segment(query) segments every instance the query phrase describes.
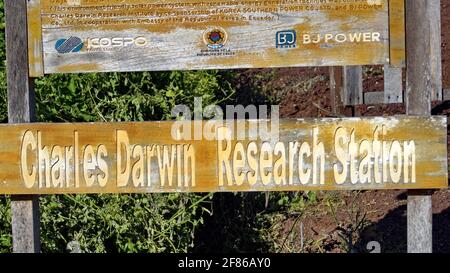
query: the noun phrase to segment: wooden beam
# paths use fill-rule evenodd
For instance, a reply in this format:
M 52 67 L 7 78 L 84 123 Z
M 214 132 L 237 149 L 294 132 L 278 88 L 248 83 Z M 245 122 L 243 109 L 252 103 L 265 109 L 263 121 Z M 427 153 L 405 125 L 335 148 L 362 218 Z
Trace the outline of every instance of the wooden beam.
M 430 18 L 433 18 L 429 21 L 431 28 L 431 39 L 430 37 L 431 45 L 431 56 L 434 56 L 431 59 L 431 88 L 432 86 L 431 99 L 433 101 L 438 101 L 442 100 L 443 96 L 442 91 L 442 65 L 441 42 L 441 17 L 440 0 L 430 0 Z
M 364 92 L 364 104 L 381 104 L 385 103 L 384 100 L 384 91 L 376 91 L 374 92 Z M 442 92 L 443 96 L 442 100 L 445 101 L 446 101 L 450 100 L 450 89 L 443 89 Z
M 342 103 L 341 98 L 342 98 L 343 84 L 343 68 L 334 66 L 329 68 L 330 82 L 330 102 L 332 110 L 332 114 L 335 116 L 339 116 L 339 104 Z
M 405 67 L 405 4 L 405 0 L 389 0 L 389 16 L 390 50 L 390 65 L 397 67 Z
M 34 121 L 35 117 L 35 106 L 33 84 L 29 77 L 28 58 L 27 9 L 27 0 L 5 0 L 4 4 L 6 19 L 7 80 L 8 98 L 8 119 L 9 123 L 26 123 Z M 31 196 L 12 196 L 12 220 L 13 252 L 40 252 L 39 223 L 39 216 L 38 197 L 29 195 Z
M 28 40 L 28 49 L 29 69 L 30 77 L 40 77 L 44 76 L 43 51 L 42 35 L 42 31 L 41 24 L 42 26 L 41 7 L 41 0 L 28 0 L 27 8 Z
M 384 104 L 384 99 L 385 99 L 384 95 L 384 91 L 379 91 L 375 92 L 364 92 L 364 104 L 367 105 L 380 104 Z
M 394 67 L 390 65 L 385 65 L 384 68 L 384 103 L 388 104 L 391 103 L 402 103 L 403 101 L 402 75 L 402 67 Z
M 349 106 L 358 105 L 363 104 L 363 97 L 362 74 L 362 66 L 345 66 L 343 70 L 343 86 L 344 88 L 343 93 L 344 101 L 344 105 Z
M 406 100 L 405 99 L 407 114 L 412 115 L 430 115 L 431 111 L 432 75 L 432 63 L 431 59 L 437 56 L 432 56 L 431 25 L 430 20 L 432 14 L 430 2 L 439 0 L 407 0 L 406 7 L 407 65 Z
M 450 100 L 450 89 L 444 89 L 443 92 L 443 99 L 444 101 L 449 100 Z
M 435 75 L 436 71 L 433 67 L 433 58 L 440 58 L 440 54 L 436 54 L 434 43 L 438 42 L 432 34 L 432 25 L 436 24 L 440 24 L 440 19 L 433 11 L 433 7 L 440 0 L 406 0 L 406 7 L 407 67 L 406 100 L 406 110 L 408 115 L 430 115 L 431 111 L 431 98 L 433 89 L 437 84 L 432 82 L 438 79 Z M 408 252 L 413 253 L 432 253 L 432 211 L 431 194 L 427 191 L 408 191 L 407 218 Z
M 425 190 L 408 190 L 407 209 L 407 236 L 408 240 L 407 249 L 409 253 L 432 253 L 432 199 L 431 197 L 433 192 Z
M 13 195 L 11 204 L 12 214 L 12 224 L 13 246 L 13 253 L 40 253 L 40 234 L 39 230 L 40 226 L 39 203 L 39 199 L 37 195 Z

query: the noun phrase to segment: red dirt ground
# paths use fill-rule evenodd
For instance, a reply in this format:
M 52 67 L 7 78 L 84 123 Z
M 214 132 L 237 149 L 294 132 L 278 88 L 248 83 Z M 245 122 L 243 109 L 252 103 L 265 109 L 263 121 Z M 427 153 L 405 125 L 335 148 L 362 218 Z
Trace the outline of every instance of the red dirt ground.
M 282 117 L 294 118 L 299 117 L 322 117 L 331 115 L 331 110 L 329 96 L 329 79 L 328 68 L 285 68 L 276 70 L 274 80 L 263 82 L 265 89 L 281 92 L 280 99 L 280 113 Z M 362 231 L 360 238 L 356 244 L 360 249 L 364 249 L 367 242 L 374 240 L 381 242 L 382 252 L 406 252 L 406 196 L 405 191 L 365 191 L 360 194 L 356 202 L 368 212 L 367 217 L 371 224 Z M 450 232 L 450 189 L 435 191 L 433 197 L 433 245 L 435 252 L 450 252 L 450 243 L 448 239 Z M 340 252 L 336 247 L 336 236 L 329 236 L 336 231 L 336 226 L 329 216 L 318 213 L 304 219 L 305 236 L 314 236 L 325 235 L 324 243 L 329 244 L 329 252 Z M 444 88 L 450 88 L 450 0 L 442 0 L 442 42 L 443 84 Z M 354 114 L 362 116 L 405 114 L 405 108 L 402 103 L 392 105 L 368 105 L 355 107 Z M 363 84 L 366 92 L 383 90 L 383 78 L 380 67 L 367 67 L 367 75 Z M 449 115 L 450 111 L 449 102 L 433 103 L 433 114 Z M 312 79 L 307 87 L 299 85 L 307 79 Z M 346 200 L 346 193 L 341 193 Z M 352 113 L 351 108 L 346 114 Z M 290 225 L 289 220 L 285 225 Z M 255 71 L 255 75 L 261 72 Z

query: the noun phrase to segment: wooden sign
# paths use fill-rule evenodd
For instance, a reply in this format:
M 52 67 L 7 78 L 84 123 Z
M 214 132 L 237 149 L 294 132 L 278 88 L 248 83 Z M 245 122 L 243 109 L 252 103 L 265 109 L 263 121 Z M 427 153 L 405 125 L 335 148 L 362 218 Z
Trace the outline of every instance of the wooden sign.
M 333 66 L 379 64 L 401 65 L 404 60 L 404 0 L 322 0 L 318 1 L 282 0 L 259 1 L 251 0 L 228 1 L 216 0 L 205 1 L 193 0 L 28 0 L 30 76 L 39 76 L 46 73 L 174 70 L 244 68 L 306 66 Z
M 407 117 L 281 120 L 278 127 L 263 120 L 233 122 L 205 121 L 169 122 L 50 124 L 30 124 L 0 125 L 0 194 L 108 193 L 176 192 L 257 191 L 392 189 L 422 189 L 443 188 L 448 186 L 447 151 L 447 117 Z M 265 136 L 273 137 L 267 140 L 259 136 Z

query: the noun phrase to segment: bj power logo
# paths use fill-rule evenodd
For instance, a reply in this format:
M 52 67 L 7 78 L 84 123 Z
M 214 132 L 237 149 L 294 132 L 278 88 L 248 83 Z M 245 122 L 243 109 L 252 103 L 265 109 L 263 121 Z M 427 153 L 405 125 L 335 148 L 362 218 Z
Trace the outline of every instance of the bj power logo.
M 280 31 L 276 32 L 276 48 L 295 48 L 296 46 L 297 38 L 296 31 L 294 30 L 282 30 L 284 31 Z
M 100 38 L 88 38 L 84 41 L 78 37 L 72 36 L 67 39 L 59 39 L 55 44 L 55 48 L 58 53 L 62 54 L 71 53 L 75 53 L 80 52 L 84 47 L 86 51 L 110 51 L 114 49 L 118 49 L 133 46 L 138 47 L 142 47 L 147 46 L 148 42 L 146 38 L 141 36 L 137 37 L 114 37 L 110 38 L 106 37 Z

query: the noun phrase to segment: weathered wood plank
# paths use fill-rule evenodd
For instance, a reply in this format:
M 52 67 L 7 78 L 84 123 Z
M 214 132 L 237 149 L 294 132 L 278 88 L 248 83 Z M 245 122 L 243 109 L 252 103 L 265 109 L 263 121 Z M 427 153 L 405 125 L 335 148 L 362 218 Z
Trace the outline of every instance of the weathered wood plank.
M 40 77 L 44 75 L 43 55 L 42 40 L 42 28 L 40 0 L 28 0 L 27 9 L 27 14 L 28 40 L 29 71 L 30 77 Z
M 447 187 L 446 117 L 376 117 L 372 118 L 315 119 L 281 120 L 278 128 L 263 121 L 254 121 L 231 123 L 242 138 L 214 140 L 215 135 L 207 136 L 205 132 L 228 132 L 220 122 L 214 123 L 149 122 L 131 123 L 55 124 L 0 125 L 0 137 L 4 140 L 0 145 L 0 193 L 43 194 L 73 193 L 172 192 L 339 190 L 363 189 L 438 188 Z M 259 139 L 255 136 L 276 136 L 279 131 L 279 138 Z M 188 136 L 197 136 L 197 140 L 191 140 Z M 194 134 L 195 129 L 205 134 Z M 265 126 L 270 128 L 268 132 L 264 131 Z
M 364 95 L 364 104 L 381 104 L 385 103 L 384 98 L 384 91 L 378 91 L 374 92 L 365 92 Z M 450 100 L 450 89 L 443 89 L 443 100 L 445 101 Z M 404 91 L 403 93 L 402 91 L 402 97 L 403 95 Z
M 362 66 L 346 66 L 343 70 L 344 74 L 343 75 L 343 82 L 344 82 L 343 86 L 344 90 L 343 89 L 344 103 L 346 105 L 358 105 L 363 104 L 363 89 L 362 70 Z
M 375 92 L 365 92 L 364 95 L 364 104 L 368 105 L 373 104 L 383 104 L 385 103 L 384 98 L 384 91 L 379 91 Z
M 387 0 L 371 1 L 330 1 L 323 3 L 300 1 L 296 3 L 279 0 L 273 1 L 227 1 L 213 0 L 208 2 L 197 0 L 183 1 L 129 0 L 120 2 L 99 0 L 61 1 L 41 0 L 44 62 L 45 73 L 117 71 L 168 70 L 306 66 L 334 66 L 390 63 L 389 28 L 393 23 L 389 19 L 389 6 Z M 215 42 L 208 38 L 210 34 L 214 36 Z M 391 35 L 402 35 L 393 31 Z
M 431 253 L 433 249 L 432 230 L 432 192 L 421 190 L 417 190 L 415 191 L 411 190 L 408 192 L 407 205 L 407 230 L 408 246 L 407 248 L 409 253 Z
M 390 64 L 394 67 L 404 67 L 406 58 L 405 49 L 405 0 L 389 0 L 389 16 L 390 24 L 389 28 L 390 34 Z
M 431 65 L 431 89 L 432 87 L 431 100 L 434 101 L 438 101 L 442 100 L 443 96 L 442 91 L 442 58 L 441 49 L 442 51 L 441 38 L 441 0 L 431 0 L 430 3 L 430 18 L 433 18 L 430 20 L 431 30 L 431 56 L 433 56 L 431 59 L 432 64 Z
M 343 67 L 330 67 L 329 69 L 330 85 L 330 102 L 332 110 L 332 114 L 335 116 L 339 116 L 339 106 L 338 108 L 339 103 L 342 103 L 343 89 Z
M 443 92 L 443 100 L 450 100 L 450 89 L 444 89 Z
M 437 45 L 433 44 L 440 41 L 433 34 L 433 25 L 440 24 L 440 17 L 435 16 L 434 8 L 439 0 L 406 0 L 406 9 L 407 66 L 406 101 L 407 115 L 431 115 L 431 99 L 434 89 L 437 85 L 435 81 L 440 78 L 436 76 L 435 61 L 440 62 L 440 54 L 436 54 Z M 432 214 L 431 193 L 423 191 L 408 192 L 408 216 L 407 220 L 408 238 L 408 252 L 416 253 L 420 252 L 432 253 Z
M 8 0 L 5 3 L 6 27 L 6 44 L 7 66 L 8 107 L 8 122 L 13 123 L 30 122 L 34 121 L 35 112 L 35 106 L 33 85 L 29 78 L 28 67 L 28 57 L 27 46 L 28 42 L 27 31 L 27 20 L 26 16 L 27 12 L 26 0 L 20 0 L 16 1 Z
M 402 67 L 394 67 L 390 65 L 384 65 L 384 102 L 388 104 L 391 103 L 403 103 L 403 86 Z
M 431 111 L 431 95 L 433 91 L 432 84 L 432 58 L 438 57 L 432 55 L 433 50 L 432 45 L 433 43 L 431 33 L 431 22 L 436 23 L 436 18 L 431 19 L 431 2 L 439 0 L 407 0 L 406 5 L 406 18 L 407 54 L 408 58 L 407 62 L 406 87 L 406 110 L 408 115 L 430 115 Z
M 6 39 L 7 73 L 8 107 L 8 119 L 10 123 L 30 122 L 34 120 L 34 94 L 33 85 L 30 81 L 28 71 L 28 55 L 27 46 L 28 42 L 27 31 L 27 0 L 5 0 L 4 4 L 6 19 Z M 39 209 L 38 198 L 35 196 L 23 196 L 21 197 L 13 196 L 11 205 L 12 213 L 13 252 L 40 252 L 39 224 Z
M 13 253 L 40 253 L 40 232 L 39 197 L 36 195 L 13 195 L 11 204 L 12 218 Z

